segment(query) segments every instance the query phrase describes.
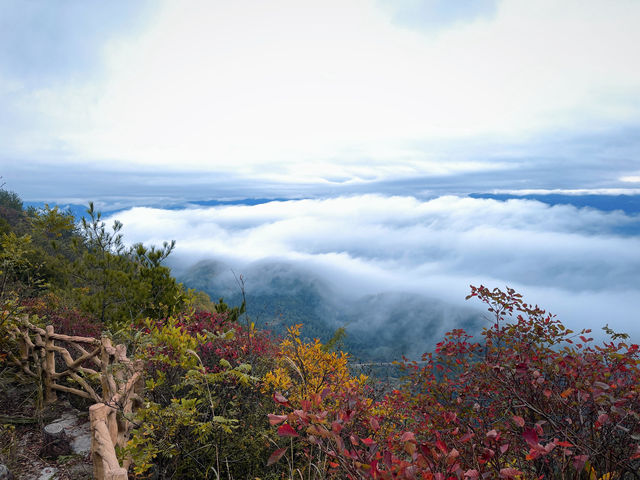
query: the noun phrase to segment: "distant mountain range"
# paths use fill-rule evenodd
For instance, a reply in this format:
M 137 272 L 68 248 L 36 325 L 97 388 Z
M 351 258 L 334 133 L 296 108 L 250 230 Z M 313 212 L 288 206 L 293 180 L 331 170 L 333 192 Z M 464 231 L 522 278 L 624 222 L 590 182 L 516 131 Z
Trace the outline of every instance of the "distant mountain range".
M 469 195 L 471 198 L 492 199 L 503 201 L 511 199 L 532 200 L 538 201 L 546 204 L 553 205 L 563 204 L 570 205 L 580 208 L 587 207 L 607 212 L 619 210 L 627 214 L 640 214 L 640 195 L 628 195 L 624 194 L 618 195 L 593 194 L 585 195 L 574 195 L 547 193 L 545 194 L 504 194 L 482 193 L 474 193 Z
M 533 193 L 529 194 L 507 193 L 489 193 L 481 192 L 468 194 L 470 198 L 487 199 L 494 199 L 500 201 L 504 201 L 512 199 L 533 200 L 552 205 L 572 205 L 578 208 L 586 207 L 608 212 L 618 210 L 631 215 L 640 214 L 640 195 L 614 194 L 579 194 L 574 195 L 550 193 Z M 103 214 L 110 216 L 134 206 L 145 206 L 155 208 L 174 210 L 193 207 L 240 205 L 252 206 L 277 201 L 294 201 L 299 200 L 303 198 L 241 198 L 243 199 L 225 200 L 212 199 L 204 200 L 177 200 L 173 202 L 167 200 L 150 203 L 139 204 L 133 200 L 129 200 L 130 206 L 123 206 L 123 202 L 114 203 L 111 207 L 108 201 L 103 203 L 107 206 L 102 208 Z M 86 214 L 87 205 L 70 203 L 60 204 L 49 202 L 52 207 L 56 205 L 65 210 L 70 210 L 78 219 Z M 31 202 L 25 201 L 25 206 L 32 206 L 36 208 L 44 208 L 45 202 Z
M 130 205 L 123 207 L 121 202 L 111 204 L 105 201 L 106 206 L 96 208 L 105 216 L 111 216 L 128 209 L 136 207 L 143 207 L 156 208 L 170 210 L 178 210 L 187 208 L 198 207 L 240 205 L 253 206 L 276 201 L 299 200 L 297 199 L 275 198 L 245 198 L 247 199 L 227 200 L 205 200 L 183 201 L 170 202 L 138 203 L 133 200 L 129 201 Z M 24 201 L 25 207 L 44 208 L 47 204 L 52 208 L 56 206 L 61 210 L 71 212 L 78 221 L 87 214 L 88 205 L 71 203 L 40 202 L 38 201 Z

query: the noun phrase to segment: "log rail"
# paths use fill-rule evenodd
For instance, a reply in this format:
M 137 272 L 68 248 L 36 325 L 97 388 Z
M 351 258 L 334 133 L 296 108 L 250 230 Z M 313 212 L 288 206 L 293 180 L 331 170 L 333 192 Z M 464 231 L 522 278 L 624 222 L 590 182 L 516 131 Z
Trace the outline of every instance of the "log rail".
M 92 437 L 91 453 L 94 469 L 94 478 L 98 480 L 127 480 L 128 458 L 121 467 L 114 448 L 126 446 L 132 425 L 129 419 L 131 415 L 142 403 L 141 394 L 144 386 L 142 362 L 128 359 L 125 345 L 113 346 L 111 340 L 104 336 L 99 339 L 90 337 L 72 336 L 55 333 L 53 326 L 39 327 L 30 322 L 28 316 L 24 315 L 9 324 L 9 336 L 18 343 L 19 355 L 9 354 L 9 359 L 31 377 L 41 380 L 44 386 L 44 403 L 53 403 L 57 401 L 57 391 L 63 392 L 89 399 L 96 403 L 89 408 Z M 65 368 L 61 371 L 56 371 L 56 357 L 64 360 Z M 78 356 L 73 357 L 70 350 Z

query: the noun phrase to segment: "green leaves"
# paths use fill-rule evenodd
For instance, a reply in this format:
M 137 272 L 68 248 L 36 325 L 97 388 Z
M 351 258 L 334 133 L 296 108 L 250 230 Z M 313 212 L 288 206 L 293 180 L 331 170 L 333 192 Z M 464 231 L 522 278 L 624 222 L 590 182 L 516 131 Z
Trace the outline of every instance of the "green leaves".
M 90 202 L 88 211 L 89 219 L 82 218 L 80 233 L 82 242 L 75 242 L 76 253 L 73 268 L 71 296 L 77 302 L 88 312 L 99 318 L 108 329 L 116 331 L 145 317 L 160 318 L 178 313 L 186 303 L 187 294 L 171 275 L 170 270 L 161 264 L 168 257 L 175 247 L 175 242 L 165 242 L 161 248 L 147 247 L 141 244 L 136 244 L 131 247 L 125 245 L 121 231 L 124 224 L 116 220 L 110 230 L 106 225 L 99 212 L 95 211 L 94 205 Z
M 253 438 L 256 427 L 256 405 L 265 400 L 259 393 L 257 379 L 251 375 L 252 365 L 237 360 L 234 356 L 217 358 L 213 364 L 211 356 L 213 352 L 224 352 L 238 337 L 226 333 L 229 326 L 224 323 L 215 327 L 215 320 L 224 319 L 224 316 L 195 314 L 191 317 L 185 314 L 160 321 L 145 319 L 143 332 L 138 338 L 139 349 L 136 357 L 146 363 L 147 397 L 150 401 L 138 413 L 136 422 L 151 424 L 133 432 L 131 447 L 137 454 L 133 456 L 147 465 L 157 465 L 179 478 L 198 478 L 202 475 L 201 464 L 211 463 L 211 459 L 226 456 L 234 445 L 254 445 L 254 449 L 265 449 L 260 434 Z M 262 458 L 253 454 L 247 458 L 246 463 L 264 466 L 266 452 Z M 236 456 L 250 455 L 241 448 L 234 452 Z M 260 417 L 260 429 L 266 428 L 264 417 Z M 205 325 L 212 331 L 200 335 Z M 209 318 L 213 323 L 206 323 L 203 318 Z M 157 449 L 158 443 L 164 447 Z

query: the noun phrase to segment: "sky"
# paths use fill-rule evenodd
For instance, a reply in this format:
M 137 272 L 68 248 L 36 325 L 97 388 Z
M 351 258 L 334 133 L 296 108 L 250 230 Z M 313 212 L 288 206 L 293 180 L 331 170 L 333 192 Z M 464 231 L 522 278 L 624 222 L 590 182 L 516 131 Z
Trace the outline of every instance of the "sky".
M 0 0 L 0 168 L 7 184 L 30 200 L 75 199 L 82 202 L 95 197 L 182 197 L 263 195 L 293 197 L 342 193 L 392 192 L 419 179 L 425 188 L 443 193 L 512 188 L 640 188 L 640 114 L 640 3 L 635 0 L 503 0 L 408 0 L 292 1 L 88 1 Z
M 365 0 L 178 1 L 0 0 L 0 174 L 6 187 L 29 201 L 83 204 L 91 200 L 123 221 L 127 240 L 155 243 L 176 238 L 176 257 L 186 264 L 204 258 L 218 258 L 238 268 L 270 258 L 305 266 L 354 295 L 387 291 L 420 292 L 455 303 L 466 296 L 469 283 L 516 287 L 575 326 L 609 324 L 639 334 L 636 303 L 640 298 L 640 213 L 546 204 L 527 198 L 504 201 L 467 197 L 472 193 L 640 195 L 640 6 L 639 0 Z M 193 206 L 195 201 L 273 199 L 256 205 Z

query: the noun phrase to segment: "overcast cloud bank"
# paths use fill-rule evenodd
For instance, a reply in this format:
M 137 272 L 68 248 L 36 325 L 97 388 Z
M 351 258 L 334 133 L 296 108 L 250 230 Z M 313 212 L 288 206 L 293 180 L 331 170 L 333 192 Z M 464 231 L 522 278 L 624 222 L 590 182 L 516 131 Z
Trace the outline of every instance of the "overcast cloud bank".
M 640 218 L 617 211 L 607 212 L 564 205 L 551 206 L 532 200 L 496 200 L 446 196 L 424 201 L 411 197 L 384 197 L 377 194 L 316 200 L 278 201 L 251 206 L 239 205 L 173 210 L 135 208 L 119 213 L 116 217 L 123 222 L 127 241 L 157 244 L 166 239 L 177 239 L 174 264 L 186 267 L 202 259 L 219 259 L 239 274 L 252 263 L 268 260 L 295 264 L 320 276 L 336 289 L 355 297 L 383 292 L 407 292 L 438 298 L 454 305 L 462 305 L 470 284 L 504 287 L 508 285 L 521 291 L 529 301 L 539 303 L 555 313 L 572 326 L 599 328 L 605 324 L 638 334 L 637 302 L 640 297 L 640 237 L 615 233 L 626 228 L 637 228 Z M 247 278 L 247 289 L 259 288 L 260 278 Z
M 99 199 L 112 195 L 123 196 L 135 188 L 143 196 L 180 196 L 196 190 L 200 199 L 215 184 L 215 197 L 234 195 L 290 197 L 362 193 L 415 194 L 426 184 L 457 195 L 497 188 L 635 188 L 640 182 L 638 133 L 640 122 L 640 29 L 640 3 L 626 0 L 504 1 L 387 0 L 235 2 L 192 0 L 186 5 L 170 1 L 111 2 L 95 5 L 76 0 L 53 6 L 51 2 L 0 0 L 0 175 L 29 200 L 49 201 L 71 196 Z

